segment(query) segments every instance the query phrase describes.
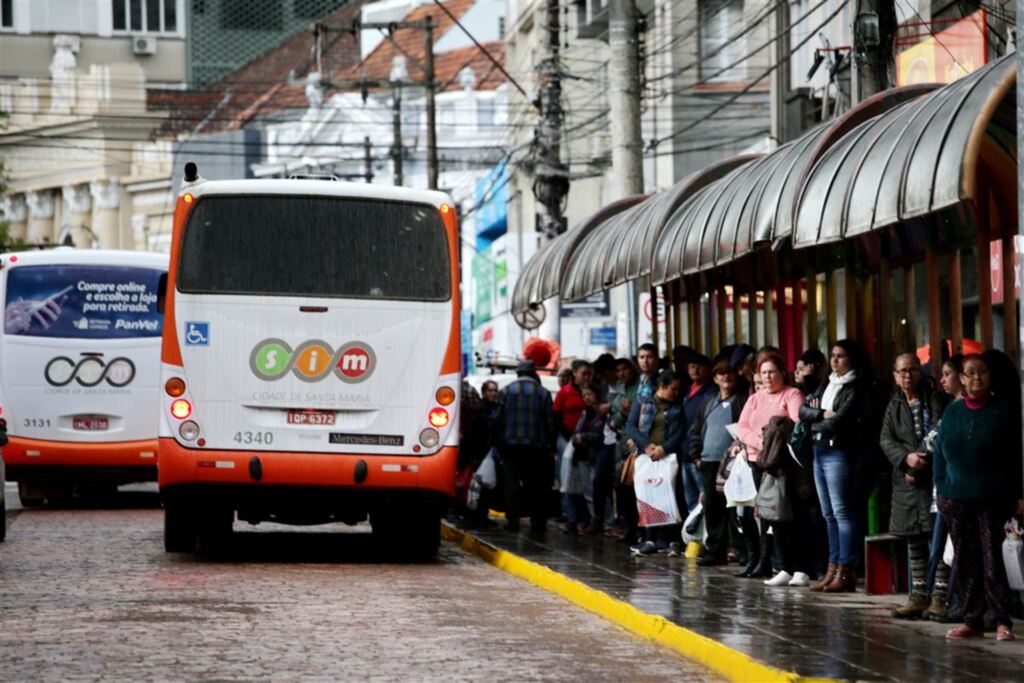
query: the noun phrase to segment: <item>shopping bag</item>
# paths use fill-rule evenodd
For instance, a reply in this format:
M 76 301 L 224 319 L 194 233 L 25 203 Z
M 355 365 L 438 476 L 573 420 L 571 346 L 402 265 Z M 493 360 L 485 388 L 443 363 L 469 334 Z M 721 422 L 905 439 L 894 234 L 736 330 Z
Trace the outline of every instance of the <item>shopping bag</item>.
M 630 451 L 627 455 L 621 466 L 619 480 L 621 485 L 628 486 L 633 486 L 634 482 L 635 462 L 638 454 L 634 451 Z
M 491 448 L 475 472 L 474 479 L 479 481 L 480 486 L 487 489 L 494 489 L 497 485 L 497 472 L 495 455 L 496 450 Z
M 757 488 L 754 482 L 752 471 L 743 451 L 734 458 L 733 466 L 725 485 L 723 493 L 726 495 L 727 507 L 746 506 L 752 504 L 757 496 Z
M 786 488 L 786 482 L 785 475 L 776 476 L 766 471 L 762 478 L 755 504 L 755 515 L 760 519 L 771 522 L 781 522 L 790 521 L 793 517 L 792 508 Z
M 571 440 L 566 443 L 565 449 L 562 454 L 560 473 L 560 492 L 570 494 L 582 494 L 584 490 L 583 483 L 579 469 L 576 465 L 574 457 L 574 447 Z
M 466 507 L 470 510 L 476 510 L 479 508 L 479 504 L 483 487 L 479 479 L 474 477 L 469 485 L 466 501 Z
M 685 545 L 694 541 L 703 543 L 707 537 L 707 533 L 702 504 L 698 503 L 688 515 L 682 527 L 681 538 Z
M 634 488 L 636 493 L 640 527 L 645 527 L 678 524 L 681 519 L 674 492 L 675 481 L 678 470 L 677 458 L 675 454 L 670 454 L 659 460 L 653 461 L 646 455 L 638 456 L 635 463 L 634 478 Z
M 942 558 L 944 563 L 948 566 L 952 567 L 955 555 L 954 548 L 951 535 L 947 535 L 947 539 Z
M 1016 520 L 1012 519 L 1005 527 L 1006 535 L 1002 545 L 1002 555 L 1008 581 L 1010 588 L 1015 591 L 1024 591 L 1024 541 L 1021 537 L 1021 529 Z

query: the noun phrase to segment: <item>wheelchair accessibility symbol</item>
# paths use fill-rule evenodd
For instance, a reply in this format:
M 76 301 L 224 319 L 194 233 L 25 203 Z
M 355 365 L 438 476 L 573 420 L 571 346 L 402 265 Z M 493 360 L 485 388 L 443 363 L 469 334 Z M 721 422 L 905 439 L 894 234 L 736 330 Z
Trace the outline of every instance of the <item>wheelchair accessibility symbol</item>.
M 209 322 L 190 322 L 185 322 L 185 344 L 188 346 L 205 346 L 209 344 Z

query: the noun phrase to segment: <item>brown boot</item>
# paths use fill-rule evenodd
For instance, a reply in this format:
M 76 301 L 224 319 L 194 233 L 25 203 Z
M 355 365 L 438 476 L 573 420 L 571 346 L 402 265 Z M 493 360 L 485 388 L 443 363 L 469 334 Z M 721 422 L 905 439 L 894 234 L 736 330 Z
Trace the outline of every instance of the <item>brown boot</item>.
M 920 618 L 925 611 L 929 608 L 930 602 L 926 595 L 919 593 L 912 593 L 906 604 L 891 611 L 891 617 L 898 619 L 915 619 Z
M 811 591 L 820 592 L 824 589 L 824 587 L 833 581 L 836 575 L 839 564 L 830 562 L 823 578 L 810 584 L 809 588 Z
M 854 592 L 856 587 L 856 575 L 852 567 L 848 565 L 838 565 L 837 571 L 833 580 L 821 590 L 822 592 L 829 593 L 850 592 Z
M 923 619 L 938 621 L 941 616 L 946 612 L 947 606 L 947 601 L 944 594 L 933 592 L 932 598 L 929 606 L 922 615 Z

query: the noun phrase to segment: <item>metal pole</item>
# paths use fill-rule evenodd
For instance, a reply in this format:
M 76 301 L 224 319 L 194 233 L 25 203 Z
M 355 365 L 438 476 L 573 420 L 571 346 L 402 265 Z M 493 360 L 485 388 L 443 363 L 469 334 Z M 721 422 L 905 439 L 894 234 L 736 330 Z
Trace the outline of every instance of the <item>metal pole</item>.
M 374 175 L 373 173 L 372 158 L 372 144 L 369 136 L 364 136 L 364 176 L 367 183 L 372 183 Z
M 853 18 L 854 54 L 853 103 L 859 102 L 874 94 L 888 89 L 893 80 L 894 64 L 893 41 L 897 28 L 895 0 L 857 0 L 855 13 Z
M 775 42 L 775 50 L 774 61 L 777 66 L 771 74 L 773 95 L 772 106 L 774 110 L 772 134 L 779 146 L 789 140 L 786 122 L 786 101 L 791 86 L 790 81 L 790 65 L 789 61 L 790 45 L 790 8 L 788 2 L 777 2 L 775 12 L 775 34 L 780 37 Z
M 436 25 L 430 16 L 426 16 L 424 29 L 425 35 L 426 106 L 427 132 L 427 176 L 429 189 L 438 189 L 439 174 L 438 165 L 435 117 L 435 90 L 436 86 L 434 68 L 433 31 Z
M 393 164 L 394 185 L 399 186 L 404 185 L 403 168 L 403 157 L 404 153 L 402 135 L 401 114 L 402 98 L 400 85 L 396 83 L 393 87 L 392 91 L 393 95 L 393 142 L 391 153 Z M 428 131 L 430 126 L 428 122 Z

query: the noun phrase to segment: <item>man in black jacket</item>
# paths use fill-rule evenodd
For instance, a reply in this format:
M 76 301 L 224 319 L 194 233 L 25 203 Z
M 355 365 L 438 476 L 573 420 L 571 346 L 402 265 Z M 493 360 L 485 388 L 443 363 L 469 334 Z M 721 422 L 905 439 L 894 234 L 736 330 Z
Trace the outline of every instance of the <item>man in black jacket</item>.
M 708 533 L 706 546 L 708 552 L 697 560 L 698 566 L 709 566 L 727 564 L 727 515 L 725 495 L 716 490 L 716 476 L 721 462 L 733 439 L 725 427 L 738 421 L 748 394 L 737 392 L 738 376 L 727 358 L 719 357 L 713 366 L 713 377 L 719 391 L 707 398 L 697 410 L 689 432 L 689 457 L 696 464 L 701 476 L 703 487 L 702 497 L 705 522 Z

